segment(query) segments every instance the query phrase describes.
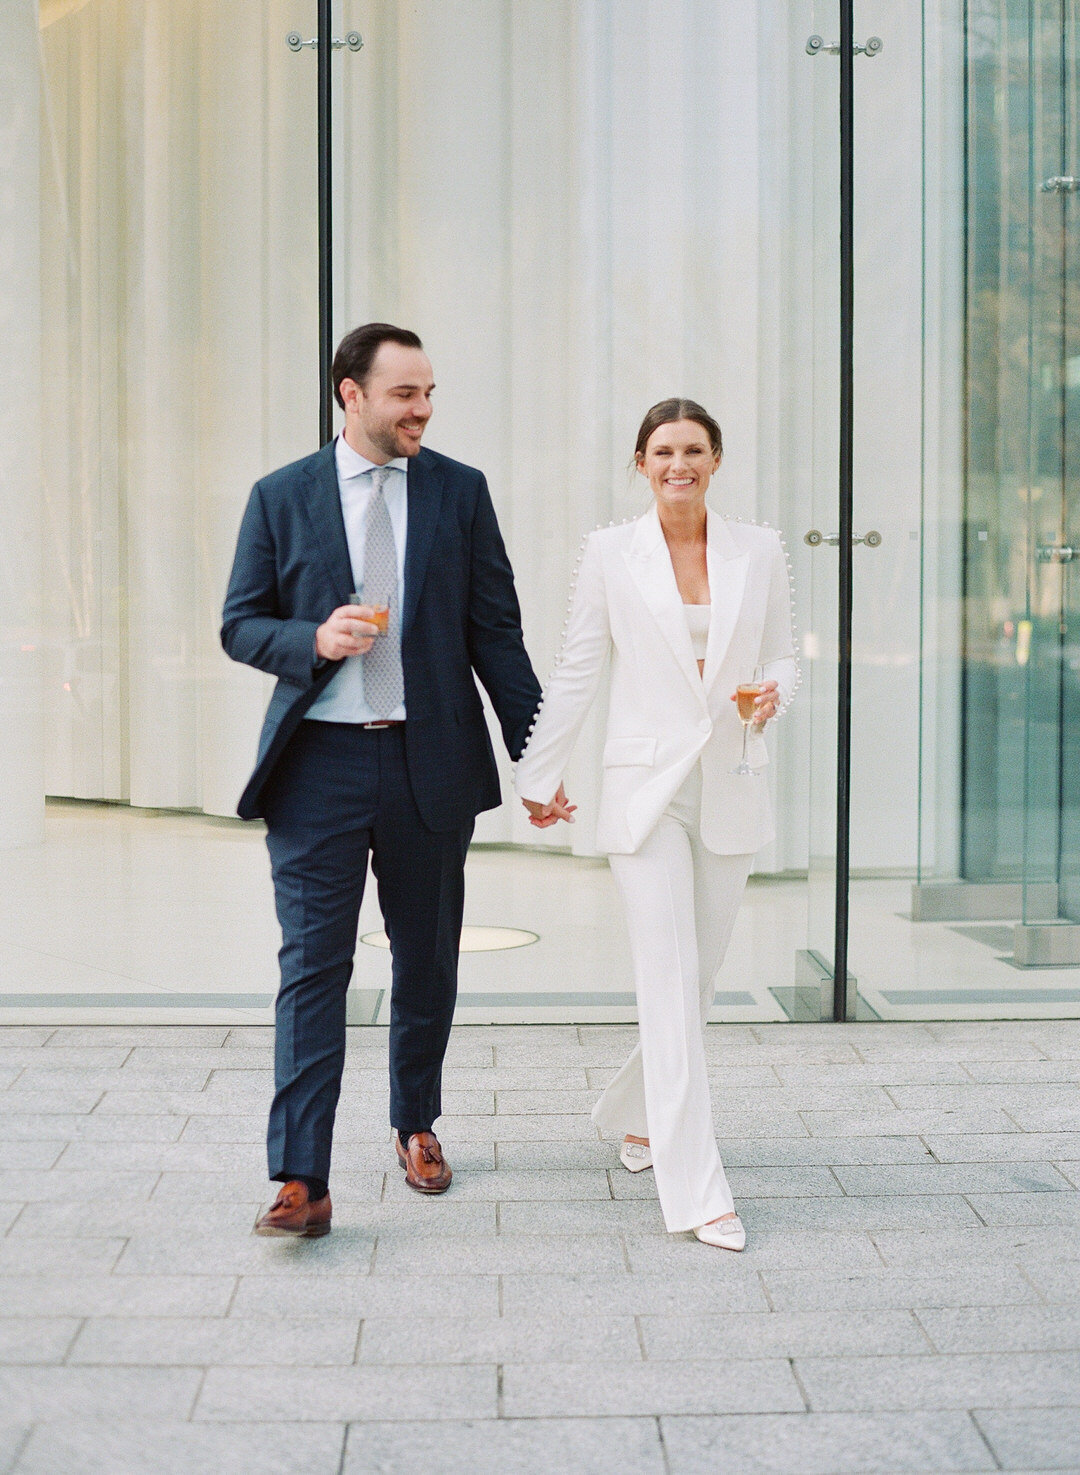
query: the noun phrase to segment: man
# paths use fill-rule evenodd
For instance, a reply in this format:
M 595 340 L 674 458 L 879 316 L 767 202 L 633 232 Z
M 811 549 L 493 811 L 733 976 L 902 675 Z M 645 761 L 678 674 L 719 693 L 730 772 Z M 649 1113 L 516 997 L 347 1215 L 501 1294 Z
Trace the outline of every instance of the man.
M 432 410 L 433 370 L 416 333 L 378 322 L 349 332 L 338 348 L 331 372 L 346 427 L 332 444 L 256 483 L 243 519 L 224 611 L 222 641 L 229 656 L 278 676 L 263 727 L 256 767 L 237 808 L 242 817 L 264 816 L 283 942 L 276 1013 L 275 1090 L 268 1127 L 269 1175 L 283 1186 L 255 1233 L 317 1237 L 330 1230 L 329 1176 L 332 1132 L 345 1055 L 345 1007 L 369 854 L 394 958 L 389 1040 L 390 1112 L 397 1154 L 410 1187 L 426 1194 L 446 1191 L 452 1176 L 432 1128 L 441 1111 L 441 1071 L 455 1004 L 466 854 L 477 813 L 501 803 L 497 771 L 473 672 L 490 695 L 511 759 L 519 758 L 540 700 L 540 688 L 524 648 L 513 578 L 483 474 L 420 446 Z

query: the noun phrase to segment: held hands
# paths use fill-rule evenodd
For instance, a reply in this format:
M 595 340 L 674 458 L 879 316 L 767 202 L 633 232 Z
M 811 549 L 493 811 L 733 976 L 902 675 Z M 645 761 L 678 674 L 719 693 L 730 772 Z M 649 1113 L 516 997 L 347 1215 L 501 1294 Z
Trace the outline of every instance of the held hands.
M 577 806 L 568 803 L 563 786 L 561 783 L 553 800 L 546 804 L 542 804 L 526 799 L 521 800 L 530 817 L 530 822 L 534 827 L 544 829 L 561 820 L 574 824 L 573 816 Z
M 367 652 L 372 648 L 374 637 L 379 634 L 379 627 L 371 623 L 372 607 L 367 605 L 347 605 L 335 609 L 323 624 L 318 627 L 315 638 L 316 650 L 321 658 L 336 661 Z
M 760 693 L 755 699 L 756 714 L 752 725 L 758 728 L 762 728 L 768 720 L 776 715 L 779 705 L 778 683 L 774 680 L 769 680 L 762 683 Z M 737 694 L 733 693 L 729 700 L 737 702 Z

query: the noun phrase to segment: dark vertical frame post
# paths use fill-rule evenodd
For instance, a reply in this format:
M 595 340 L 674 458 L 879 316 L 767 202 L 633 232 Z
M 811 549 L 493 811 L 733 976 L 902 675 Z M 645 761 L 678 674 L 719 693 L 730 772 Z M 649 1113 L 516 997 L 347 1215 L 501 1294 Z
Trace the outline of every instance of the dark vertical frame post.
M 331 372 L 333 348 L 332 215 L 331 167 L 332 161 L 332 101 L 331 90 L 332 32 L 331 0 L 317 0 L 317 113 L 318 203 L 319 305 L 319 369 L 320 383 L 319 444 L 324 445 L 333 438 L 333 402 Z
M 853 0 L 840 0 L 839 85 L 840 138 L 840 374 L 838 529 L 839 534 L 838 611 L 837 780 L 833 1018 L 841 1022 L 847 1019 L 848 936 L 850 868 L 851 668 L 853 543 L 853 322 L 854 292 L 853 135 L 854 31 Z

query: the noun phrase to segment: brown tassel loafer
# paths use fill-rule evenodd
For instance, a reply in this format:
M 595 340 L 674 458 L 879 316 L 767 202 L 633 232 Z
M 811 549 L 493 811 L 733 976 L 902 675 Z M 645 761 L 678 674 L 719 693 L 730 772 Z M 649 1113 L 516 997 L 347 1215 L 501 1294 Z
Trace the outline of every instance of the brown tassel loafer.
M 289 1181 L 282 1185 L 271 1208 L 256 1221 L 253 1234 L 272 1237 L 321 1237 L 330 1233 L 332 1207 L 329 1193 L 313 1203 L 309 1199 L 306 1185 L 298 1181 Z
M 405 1169 L 407 1185 L 419 1193 L 438 1194 L 446 1191 L 452 1179 L 452 1171 L 443 1156 L 439 1142 L 432 1132 L 413 1133 L 409 1138 L 407 1150 L 402 1144 L 395 1130 L 395 1147 L 400 1165 Z

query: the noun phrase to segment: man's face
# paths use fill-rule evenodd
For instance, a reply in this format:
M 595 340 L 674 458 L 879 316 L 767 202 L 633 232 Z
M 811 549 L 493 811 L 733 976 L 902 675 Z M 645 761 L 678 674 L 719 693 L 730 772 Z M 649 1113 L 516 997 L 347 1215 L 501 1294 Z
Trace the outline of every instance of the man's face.
M 355 415 L 359 428 L 371 445 L 387 458 L 416 456 L 420 448 L 422 435 L 433 409 L 431 395 L 434 385 L 430 361 L 424 351 L 388 341 L 380 345 L 365 384 L 360 387 L 351 380 L 343 380 L 341 388 L 347 412 Z

